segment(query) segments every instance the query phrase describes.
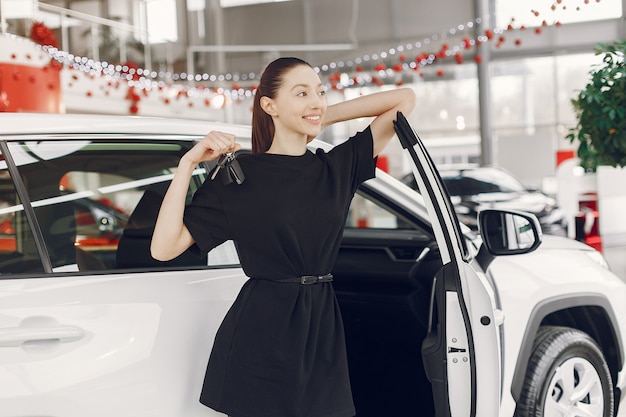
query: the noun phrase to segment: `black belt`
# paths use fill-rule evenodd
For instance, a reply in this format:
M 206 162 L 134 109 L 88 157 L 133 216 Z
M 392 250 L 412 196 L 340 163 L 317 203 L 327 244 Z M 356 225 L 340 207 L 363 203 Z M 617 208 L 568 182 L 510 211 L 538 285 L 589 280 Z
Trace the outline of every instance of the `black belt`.
M 273 281 L 279 282 L 294 283 L 298 283 L 304 285 L 310 285 L 320 283 L 333 281 L 333 275 L 329 273 L 324 275 L 316 276 L 318 275 L 305 275 L 300 277 L 280 279 L 272 280 Z

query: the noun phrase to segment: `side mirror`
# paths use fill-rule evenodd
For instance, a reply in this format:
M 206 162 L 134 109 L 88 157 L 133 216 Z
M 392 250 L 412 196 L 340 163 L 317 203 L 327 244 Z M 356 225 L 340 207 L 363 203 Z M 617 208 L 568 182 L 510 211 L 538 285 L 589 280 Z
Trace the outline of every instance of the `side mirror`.
M 483 240 L 483 244 L 491 255 L 495 256 L 520 254 L 532 252 L 541 244 L 542 238 L 542 234 L 540 225 L 536 217 L 532 214 L 519 211 L 509 210 L 495 210 L 490 209 L 480 211 L 478 215 L 479 230 Z

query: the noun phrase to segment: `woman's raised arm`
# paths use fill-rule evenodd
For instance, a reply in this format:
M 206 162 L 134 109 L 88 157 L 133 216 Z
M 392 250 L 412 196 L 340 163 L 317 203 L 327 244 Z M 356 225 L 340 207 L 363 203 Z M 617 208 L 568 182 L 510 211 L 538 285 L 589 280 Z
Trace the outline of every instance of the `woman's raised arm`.
M 163 200 L 156 222 L 150 248 L 152 258 L 163 261 L 170 260 L 181 254 L 194 243 L 194 239 L 184 224 L 183 219 L 186 197 L 190 179 L 195 169 L 200 162 L 214 160 L 224 153 L 233 152 L 239 149 L 240 145 L 235 142 L 235 136 L 227 133 L 213 131 L 208 134 L 181 158 L 176 172 Z
M 396 118 L 397 111 L 400 111 L 407 115 L 413 110 L 416 100 L 414 91 L 409 88 L 401 88 L 392 90 L 370 94 L 328 106 L 326 114 L 323 121 L 325 126 L 335 123 L 357 118 L 366 117 L 376 117 L 370 124 L 372 134 L 374 141 L 374 156 L 377 156 L 389 142 L 395 133 L 393 122 Z

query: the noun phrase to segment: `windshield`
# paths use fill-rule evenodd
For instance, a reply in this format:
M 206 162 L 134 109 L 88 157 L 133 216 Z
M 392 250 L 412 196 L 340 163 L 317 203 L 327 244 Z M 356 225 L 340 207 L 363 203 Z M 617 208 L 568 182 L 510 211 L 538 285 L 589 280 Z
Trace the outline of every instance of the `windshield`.
M 523 185 L 508 173 L 499 169 L 491 168 L 480 168 L 476 169 L 466 170 L 444 171 L 440 173 L 445 183 L 450 195 L 457 196 L 465 196 L 486 193 L 513 193 L 525 191 Z

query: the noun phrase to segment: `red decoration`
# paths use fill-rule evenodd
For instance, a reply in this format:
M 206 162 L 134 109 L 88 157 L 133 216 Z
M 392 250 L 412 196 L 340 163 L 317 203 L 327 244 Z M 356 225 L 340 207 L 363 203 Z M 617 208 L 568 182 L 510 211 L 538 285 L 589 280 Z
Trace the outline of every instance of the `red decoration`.
M 437 76 L 440 77 L 441 77 L 445 74 L 444 70 L 440 69 L 437 72 Z
M 534 32 L 538 35 L 542 33 L 542 29 L 540 27 L 536 27 Z
M 134 104 L 129 107 L 129 109 L 130 113 L 135 114 L 137 114 L 139 110 L 138 106 L 135 104 Z
M 58 43 L 55 32 L 40 22 L 33 22 L 31 28 L 29 37 L 33 41 L 38 44 L 45 46 L 50 46 L 58 49 Z
M 480 55 L 476 55 L 474 59 L 475 62 L 479 64 L 482 62 L 482 56 Z
M 0 112 L 6 111 L 9 108 L 10 102 L 8 99 L 8 95 L 5 91 L 1 91 L 3 92 L 0 92 Z

